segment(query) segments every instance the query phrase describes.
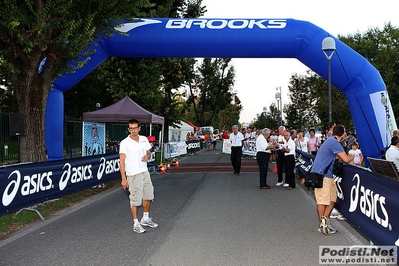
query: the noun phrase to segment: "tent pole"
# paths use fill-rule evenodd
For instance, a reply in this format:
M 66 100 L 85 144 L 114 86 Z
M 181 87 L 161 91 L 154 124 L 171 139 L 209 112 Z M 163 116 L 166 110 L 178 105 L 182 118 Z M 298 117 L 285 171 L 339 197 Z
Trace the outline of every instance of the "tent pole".
M 162 164 L 163 162 L 163 145 L 164 147 L 163 143 L 164 129 L 164 124 L 162 124 L 161 136 L 160 137 L 161 153 L 160 163 Z

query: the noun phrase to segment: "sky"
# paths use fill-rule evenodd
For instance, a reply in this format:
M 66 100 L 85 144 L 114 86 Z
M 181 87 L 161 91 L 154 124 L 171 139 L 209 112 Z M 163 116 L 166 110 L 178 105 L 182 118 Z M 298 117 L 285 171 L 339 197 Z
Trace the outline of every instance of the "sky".
M 323 29 L 335 37 L 339 35 L 347 36 L 358 32 L 365 33 L 368 29 L 377 27 L 382 30 L 384 25 L 389 22 L 395 27 L 399 27 L 399 15 L 396 8 L 397 0 L 362 1 L 358 0 L 339 0 L 331 1 L 309 0 L 280 0 L 276 1 L 260 0 L 203 0 L 203 5 L 207 6 L 207 11 L 203 18 L 274 18 L 293 19 L 307 21 Z M 283 105 L 289 102 L 288 95 L 288 84 L 293 73 L 306 74 L 307 67 L 296 59 L 248 59 L 236 58 L 231 60 L 236 72 L 236 76 L 234 88 L 240 98 L 243 108 L 240 117 L 240 123 L 250 123 L 258 114 L 262 113 L 264 107 L 268 108 L 273 102 L 277 103 L 275 98 L 276 88 L 281 86 L 282 98 Z

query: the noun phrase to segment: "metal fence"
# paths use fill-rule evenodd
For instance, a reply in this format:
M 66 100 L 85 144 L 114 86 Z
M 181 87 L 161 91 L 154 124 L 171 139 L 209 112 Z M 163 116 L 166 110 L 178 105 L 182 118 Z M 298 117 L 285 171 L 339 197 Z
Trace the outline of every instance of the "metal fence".
M 18 162 L 19 154 L 18 140 L 18 136 L 10 136 L 9 119 L 9 114 L 7 113 L 0 113 L 0 164 L 9 163 L 14 163 Z
M 0 164 L 9 164 L 18 162 L 19 158 L 18 136 L 10 136 L 9 119 L 9 113 L 0 113 Z M 81 118 L 65 118 L 64 127 L 64 136 L 63 140 L 64 154 L 64 158 L 82 157 L 82 131 L 83 123 Z M 106 123 L 106 153 L 114 152 L 118 152 L 119 148 L 119 142 L 128 135 L 127 126 L 126 124 Z M 148 136 L 149 134 L 149 125 L 143 125 L 141 129 L 140 134 Z M 160 129 L 159 127 L 155 127 L 152 133 L 156 136 L 159 134 Z

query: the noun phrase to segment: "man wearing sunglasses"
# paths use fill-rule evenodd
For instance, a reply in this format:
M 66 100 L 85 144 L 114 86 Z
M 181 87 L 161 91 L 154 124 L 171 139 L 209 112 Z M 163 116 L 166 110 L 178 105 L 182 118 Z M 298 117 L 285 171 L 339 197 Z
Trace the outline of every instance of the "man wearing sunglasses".
M 124 190 L 128 189 L 131 211 L 134 222 L 133 231 L 137 233 L 144 233 L 146 230 L 141 226 L 146 226 L 154 228 L 158 226 L 158 224 L 153 222 L 151 217 L 149 217 L 149 213 L 151 202 L 154 198 L 154 189 L 147 166 L 147 162 L 151 155 L 151 146 L 147 138 L 144 136 L 139 135 L 140 127 L 139 122 L 135 119 L 131 119 L 128 123 L 129 136 L 120 142 L 120 169 L 122 181 L 121 184 Z M 143 205 L 143 217 L 139 223 L 138 218 L 138 206 Z

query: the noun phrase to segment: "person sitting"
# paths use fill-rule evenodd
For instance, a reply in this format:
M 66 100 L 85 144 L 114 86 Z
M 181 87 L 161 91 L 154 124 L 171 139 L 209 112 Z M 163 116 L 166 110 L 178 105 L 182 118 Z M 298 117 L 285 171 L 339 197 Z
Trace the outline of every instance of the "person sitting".
M 395 137 L 392 137 L 390 146 L 386 152 L 385 155 L 386 160 L 394 162 L 398 171 L 399 171 L 399 137 L 397 136 L 393 136 Z

